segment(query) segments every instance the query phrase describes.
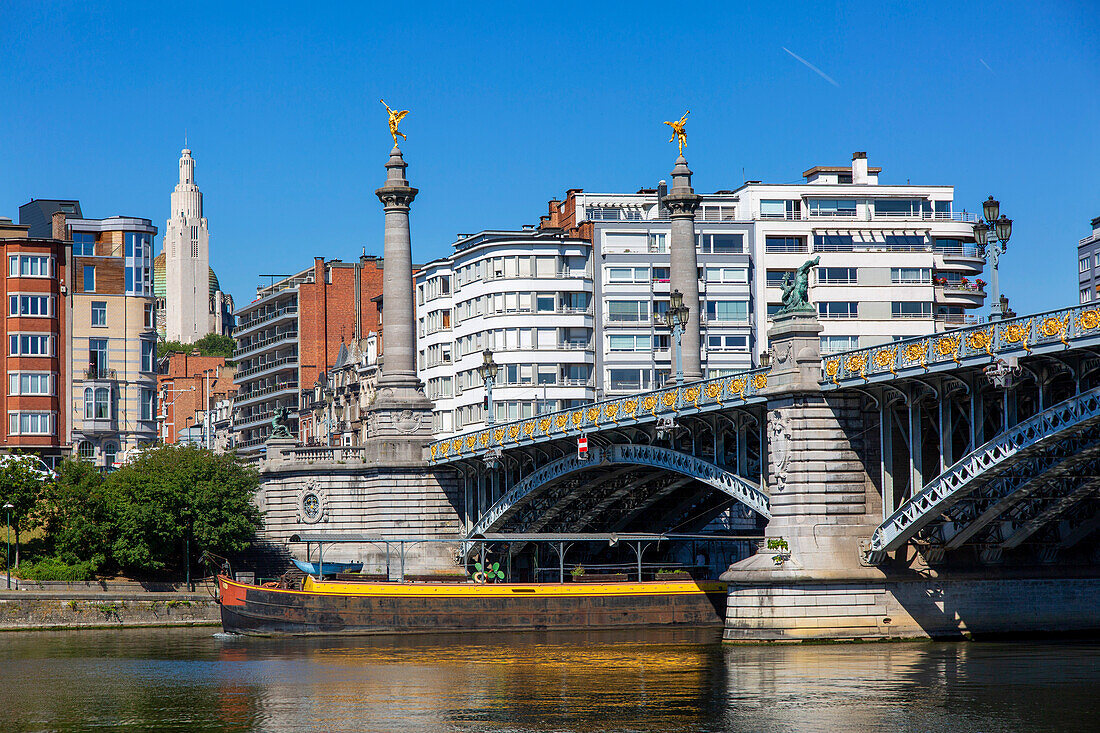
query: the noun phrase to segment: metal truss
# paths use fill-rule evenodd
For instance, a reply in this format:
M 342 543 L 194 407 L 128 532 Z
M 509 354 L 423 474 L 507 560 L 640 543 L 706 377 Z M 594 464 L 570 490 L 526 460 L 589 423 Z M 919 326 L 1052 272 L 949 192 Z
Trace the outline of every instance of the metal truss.
M 487 511 L 471 528 L 468 538 L 472 538 L 490 531 L 516 512 L 528 498 L 541 492 L 543 488 L 569 474 L 615 464 L 653 467 L 695 479 L 729 495 L 765 517 L 770 519 L 770 504 L 768 496 L 755 484 L 711 462 L 667 448 L 649 445 L 623 445 L 618 444 L 591 449 L 587 459 L 570 456 L 541 467 L 519 481 Z M 556 504 L 577 487 L 562 486 L 562 496 L 552 499 Z
M 1100 386 L 1070 398 L 1006 430 L 962 458 L 910 498 L 876 529 L 869 548 L 875 559 L 882 559 L 885 553 L 899 549 L 928 525 L 938 520 L 952 521 L 944 515 L 949 508 L 982 487 L 1002 497 L 1027 485 L 1027 480 L 1050 469 L 1066 449 L 1081 450 L 1095 438 L 1082 430 L 1092 423 L 1100 421 Z M 994 486 L 993 478 L 1002 482 Z

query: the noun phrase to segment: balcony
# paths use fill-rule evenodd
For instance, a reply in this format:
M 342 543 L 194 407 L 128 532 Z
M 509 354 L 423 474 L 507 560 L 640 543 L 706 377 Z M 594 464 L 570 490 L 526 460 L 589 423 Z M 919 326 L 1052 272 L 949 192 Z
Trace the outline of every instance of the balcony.
M 117 381 L 117 374 L 116 370 L 107 368 L 90 366 L 83 371 L 84 379 L 94 381 Z
M 233 354 L 234 359 L 238 360 L 255 352 L 263 350 L 271 346 L 280 344 L 290 340 L 296 340 L 298 336 L 298 332 L 296 329 L 291 331 L 287 331 L 268 338 L 252 342 L 248 344 L 234 349 Z
M 101 435 L 119 432 L 117 417 L 89 418 L 85 417 L 80 422 L 80 431 L 86 435 Z
M 296 381 L 246 391 L 238 392 L 234 399 L 234 404 L 238 406 L 242 406 L 268 397 L 286 393 L 297 393 L 299 386 Z
M 264 324 L 287 318 L 296 318 L 298 311 L 297 305 L 293 305 L 268 312 L 248 320 L 239 322 L 233 333 L 235 337 L 254 329 Z
M 235 375 L 235 381 L 239 381 L 244 377 L 280 369 L 296 368 L 298 364 L 298 356 L 294 355 L 270 361 L 245 369 L 239 369 Z

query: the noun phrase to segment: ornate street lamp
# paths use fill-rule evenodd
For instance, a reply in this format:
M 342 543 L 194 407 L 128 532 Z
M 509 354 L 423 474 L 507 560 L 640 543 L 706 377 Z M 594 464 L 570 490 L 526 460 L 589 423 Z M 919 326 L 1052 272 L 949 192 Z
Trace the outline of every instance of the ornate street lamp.
M 478 371 L 484 382 L 486 393 L 486 417 L 485 421 L 486 425 L 493 425 L 495 421 L 493 413 L 492 392 L 492 387 L 499 367 L 493 359 L 493 354 L 491 350 L 487 348 L 483 351 L 483 364 L 478 367 Z
M 975 241 L 979 255 L 984 258 L 991 270 L 991 295 L 990 320 L 1001 320 L 1006 317 L 1005 304 L 1001 301 L 999 285 L 999 257 L 1006 252 L 1012 229 L 1012 220 L 1000 213 L 999 202 L 990 196 L 983 203 L 983 215 L 985 220 L 974 225 Z
M 6 502 L 3 508 L 7 511 L 7 538 L 6 561 L 5 565 L 7 578 L 7 589 L 10 590 L 11 586 L 10 569 L 11 559 L 10 546 L 11 524 L 11 511 L 14 507 L 14 505 Z
M 678 290 L 672 290 L 669 307 L 665 314 L 665 321 L 671 331 L 675 344 L 676 373 L 675 384 L 682 384 L 683 380 L 681 345 L 681 340 L 684 328 L 688 320 L 689 308 L 683 304 L 683 294 Z

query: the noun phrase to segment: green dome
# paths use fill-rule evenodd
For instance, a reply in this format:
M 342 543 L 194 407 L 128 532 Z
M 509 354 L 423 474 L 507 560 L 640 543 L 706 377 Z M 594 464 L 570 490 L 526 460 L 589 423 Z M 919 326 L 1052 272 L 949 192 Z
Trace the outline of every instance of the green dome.
M 163 252 L 156 256 L 153 263 L 153 282 L 154 296 L 158 298 L 166 298 L 165 256 Z M 213 269 L 209 267 L 209 293 L 212 298 L 217 291 L 221 290 L 219 281 L 217 276 Z

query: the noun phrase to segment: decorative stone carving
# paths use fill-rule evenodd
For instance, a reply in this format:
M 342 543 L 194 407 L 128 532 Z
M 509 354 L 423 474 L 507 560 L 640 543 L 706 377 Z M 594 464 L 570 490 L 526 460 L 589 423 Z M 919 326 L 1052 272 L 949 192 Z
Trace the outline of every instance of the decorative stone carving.
M 403 434 L 412 434 L 417 432 L 420 428 L 422 424 L 422 414 L 410 410 L 401 410 L 395 417 L 393 423 L 396 430 Z
M 299 493 L 297 499 L 297 505 L 298 521 L 307 524 L 316 524 L 323 521 L 327 521 L 328 516 L 327 509 L 327 494 L 320 487 L 316 480 L 310 480 Z
M 770 412 L 768 421 L 769 447 L 773 457 L 774 463 L 772 470 L 772 476 L 775 491 L 782 491 L 786 488 L 787 478 L 791 456 L 792 439 L 791 422 L 789 415 L 779 410 Z

